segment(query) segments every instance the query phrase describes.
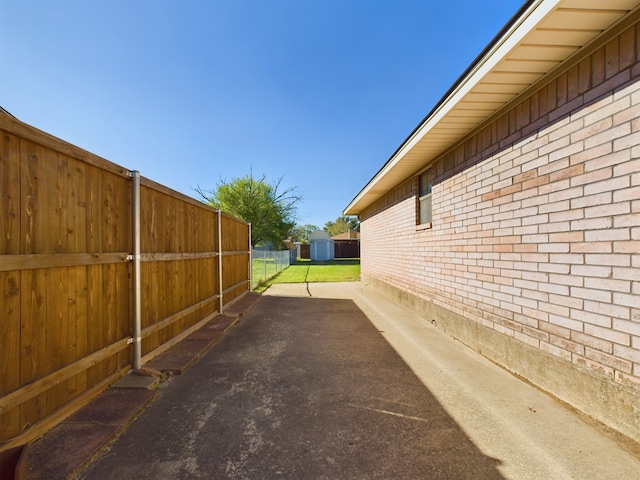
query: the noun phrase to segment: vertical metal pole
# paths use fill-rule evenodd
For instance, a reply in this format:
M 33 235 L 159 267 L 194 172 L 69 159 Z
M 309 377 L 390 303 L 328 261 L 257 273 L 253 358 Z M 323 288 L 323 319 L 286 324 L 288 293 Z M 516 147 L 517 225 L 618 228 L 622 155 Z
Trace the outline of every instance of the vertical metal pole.
M 253 256 L 251 237 L 251 223 L 248 223 L 248 237 L 249 259 L 249 268 L 248 272 L 249 280 L 249 290 L 250 292 L 253 288 L 253 259 L 252 254 Z
M 267 254 L 266 250 L 263 250 L 263 257 L 264 275 L 264 281 L 268 280 L 267 279 Z
M 132 199 L 133 241 L 133 300 L 134 304 L 133 315 L 133 371 L 138 372 L 141 367 L 141 273 L 141 267 L 140 236 L 141 232 L 140 223 L 140 175 L 139 171 L 132 171 Z
M 218 220 L 218 237 L 218 272 L 219 294 L 219 307 L 218 311 L 221 316 L 223 313 L 223 268 L 222 264 L 223 260 L 222 237 L 222 213 L 220 209 L 218 209 L 217 222 Z

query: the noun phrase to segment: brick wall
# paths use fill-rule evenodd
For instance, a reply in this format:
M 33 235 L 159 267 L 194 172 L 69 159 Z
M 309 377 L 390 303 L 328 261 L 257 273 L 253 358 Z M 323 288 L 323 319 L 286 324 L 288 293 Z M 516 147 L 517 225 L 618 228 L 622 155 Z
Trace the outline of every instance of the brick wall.
M 640 29 L 636 24 L 587 56 L 436 161 L 433 195 L 433 228 L 420 230 L 416 225 L 417 179 L 409 179 L 361 214 L 362 273 L 521 342 L 635 390 L 640 388 Z

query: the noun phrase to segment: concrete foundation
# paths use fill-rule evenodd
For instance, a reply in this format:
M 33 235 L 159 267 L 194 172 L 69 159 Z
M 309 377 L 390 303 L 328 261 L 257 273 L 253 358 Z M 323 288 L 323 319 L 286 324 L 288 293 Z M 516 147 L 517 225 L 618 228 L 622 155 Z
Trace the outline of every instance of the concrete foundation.
M 371 276 L 363 275 L 361 281 L 376 288 L 387 297 L 400 304 L 417 312 L 425 321 L 433 323 L 440 329 L 502 367 L 552 395 L 579 411 L 637 442 L 640 442 L 640 391 L 617 383 L 603 376 L 599 376 L 574 364 L 527 345 L 513 338 L 486 327 L 409 293 Z

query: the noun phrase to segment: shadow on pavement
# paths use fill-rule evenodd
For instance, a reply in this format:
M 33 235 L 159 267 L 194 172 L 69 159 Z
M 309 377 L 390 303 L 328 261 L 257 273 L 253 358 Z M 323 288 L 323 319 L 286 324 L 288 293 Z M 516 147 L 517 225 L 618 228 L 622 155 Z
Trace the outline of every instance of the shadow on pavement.
M 346 300 L 266 296 L 192 368 L 163 387 L 157 400 L 116 442 L 108 453 L 85 472 L 85 478 L 97 479 L 118 478 L 211 478 L 370 479 L 374 478 L 413 479 L 500 479 L 499 461 L 485 455 L 477 448 L 382 336 L 352 300 Z

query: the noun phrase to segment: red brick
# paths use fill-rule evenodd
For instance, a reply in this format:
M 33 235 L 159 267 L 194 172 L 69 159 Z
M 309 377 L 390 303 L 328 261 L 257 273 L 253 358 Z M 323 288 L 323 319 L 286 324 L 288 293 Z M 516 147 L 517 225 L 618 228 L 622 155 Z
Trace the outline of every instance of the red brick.
M 584 164 L 578 164 L 571 167 L 568 167 L 558 171 L 554 172 L 549 175 L 550 181 L 553 182 L 568 178 L 574 177 L 583 173 L 584 171 Z
M 610 154 L 613 150 L 613 146 L 610 142 L 598 145 L 575 154 L 570 157 L 570 165 L 590 161 L 594 159 L 599 159 L 605 156 Z M 597 169 L 596 167 L 591 169 Z
M 499 197 L 500 196 L 500 192 L 499 190 L 495 190 L 491 192 L 485 194 L 481 196 L 482 201 L 486 201 L 494 199 Z
M 601 205 L 590 207 L 584 209 L 584 214 L 585 218 L 606 217 L 616 215 L 621 215 L 630 213 L 630 202 L 625 202 L 623 203 L 614 203 L 606 205 Z
M 615 140 L 628 135 L 631 134 L 631 125 L 628 123 L 624 123 L 591 136 L 584 140 L 584 148 L 585 150 L 599 145 L 615 141 Z
M 528 189 L 540 186 L 549 183 L 549 176 L 545 175 L 544 175 L 522 182 L 522 189 Z
M 597 242 L 589 241 L 584 243 L 575 243 L 571 244 L 571 253 L 584 253 L 601 254 L 612 253 L 612 242 Z
M 630 255 L 622 254 L 606 254 L 602 255 L 594 254 L 585 254 L 585 264 L 598 265 L 605 265 L 623 267 L 629 267 L 631 262 Z
M 570 200 L 564 200 L 550 203 L 548 203 L 545 205 L 540 205 L 539 209 L 539 213 L 552 213 L 564 211 L 570 209 Z M 546 200 L 548 201 L 548 196 Z
M 559 264 L 555 263 L 542 263 L 538 265 L 538 271 L 547 273 L 547 275 L 550 273 L 564 274 L 568 274 L 570 271 L 570 265 Z M 546 284 L 538 286 L 541 290 L 558 294 L 563 295 L 567 295 L 569 290 L 559 290 L 560 287 L 551 286 Z
M 613 346 L 612 342 L 602 339 L 591 336 L 580 332 L 572 331 L 571 334 L 571 339 L 575 342 L 579 343 L 583 345 L 609 354 L 613 352 Z
M 632 363 L 618 358 L 612 355 L 609 355 L 599 351 L 586 348 L 585 356 L 604 365 L 610 366 L 616 370 L 629 374 L 632 373 Z
M 613 152 L 628 149 L 637 145 L 640 144 L 640 131 L 635 132 L 614 140 L 613 145 Z M 631 124 L 627 123 L 620 125 L 628 125 L 631 131 Z
M 552 336 L 550 338 L 550 343 L 556 345 L 564 350 L 582 355 L 584 354 L 584 346 L 578 343 L 570 341 L 560 337 Z
M 612 167 L 606 167 L 598 170 L 593 171 L 580 175 L 576 176 L 571 179 L 571 186 L 576 186 L 590 184 L 599 181 L 608 179 L 613 176 L 613 171 Z M 584 167 L 584 164 L 578 164 L 580 165 Z
M 635 294 L 631 294 L 619 293 L 613 292 L 613 302 L 617 305 L 621 306 L 625 306 L 637 309 L 640 308 L 640 295 Z
M 535 348 L 539 348 L 540 342 L 539 338 L 535 334 L 536 330 L 529 328 L 520 332 L 515 332 L 514 337 L 518 340 Z
M 619 280 L 604 278 L 586 278 L 584 281 L 585 288 L 589 288 L 605 290 L 612 292 L 631 293 L 631 282 L 624 280 Z
M 608 303 L 603 303 L 585 299 L 583 307 L 585 315 L 592 314 L 596 314 L 603 318 L 605 323 L 601 322 L 600 323 L 587 320 L 586 321 L 590 323 L 597 324 L 611 328 L 612 328 L 613 323 L 611 322 L 617 318 L 625 319 L 629 319 L 629 308 L 627 307 L 615 305 Z
M 621 253 L 640 254 L 640 241 L 615 241 L 613 244 L 613 249 L 614 253 Z
M 634 388 L 640 388 L 640 365 L 634 365 L 634 372 L 631 376 L 624 373 L 617 371 L 615 373 L 615 380 L 624 385 Z
M 597 110 L 597 111 L 586 118 L 589 122 L 586 127 L 581 128 L 571 135 L 571 141 L 576 142 L 588 139 L 592 136 L 597 134 L 602 131 L 611 128 L 613 121 L 612 115 L 620 112 L 620 109 L 613 108 L 608 116 L 608 112 L 604 109 Z M 601 119 L 602 116 L 606 116 L 605 118 Z
M 613 368 L 606 366 L 601 363 L 591 360 L 587 358 L 576 355 L 573 360 L 576 364 L 588 369 L 599 373 L 605 376 L 611 377 L 613 380 L 615 372 Z
M 534 169 L 535 170 L 529 170 L 522 173 L 514 176 L 513 179 L 514 184 L 518 183 L 535 178 L 538 176 L 538 172 Z
M 597 301 L 610 303 L 612 299 L 612 293 L 609 291 L 603 291 L 590 288 L 571 287 L 571 295 L 579 298 L 586 299 L 596 300 Z
M 584 122 L 585 128 L 579 132 L 572 135 L 572 141 L 587 139 L 588 138 L 611 129 L 614 125 L 613 116 L 631 108 L 631 100 L 630 95 L 626 95 L 614 101 L 611 97 L 593 104 L 589 113 L 585 115 Z
M 522 190 L 522 186 L 521 182 L 513 185 L 500 189 L 499 194 L 500 196 L 507 195 L 517 192 L 521 191 Z
M 635 321 L 631 321 L 618 319 L 614 319 L 613 324 L 613 328 L 618 331 L 625 332 L 635 336 L 636 337 L 640 338 L 640 323 Z
M 554 253 L 550 255 L 550 262 L 560 265 L 566 266 L 567 268 L 575 264 L 584 264 L 584 257 L 582 254 L 574 253 Z
M 640 213 L 630 213 L 632 214 L 616 216 L 614 219 L 614 224 L 615 228 L 630 227 L 635 227 L 640 225 Z
M 608 266 L 584 265 L 572 265 L 571 270 L 572 275 L 579 277 L 593 277 L 606 278 L 611 277 L 612 273 L 612 267 Z
M 613 278 L 616 278 L 630 280 L 640 284 L 640 270 L 634 268 L 614 267 L 612 274 Z
M 571 230 L 593 230 L 611 228 L 613 224 L 613 219 L 610 217 L 597 217 L 593 218 L 571 221 Z

